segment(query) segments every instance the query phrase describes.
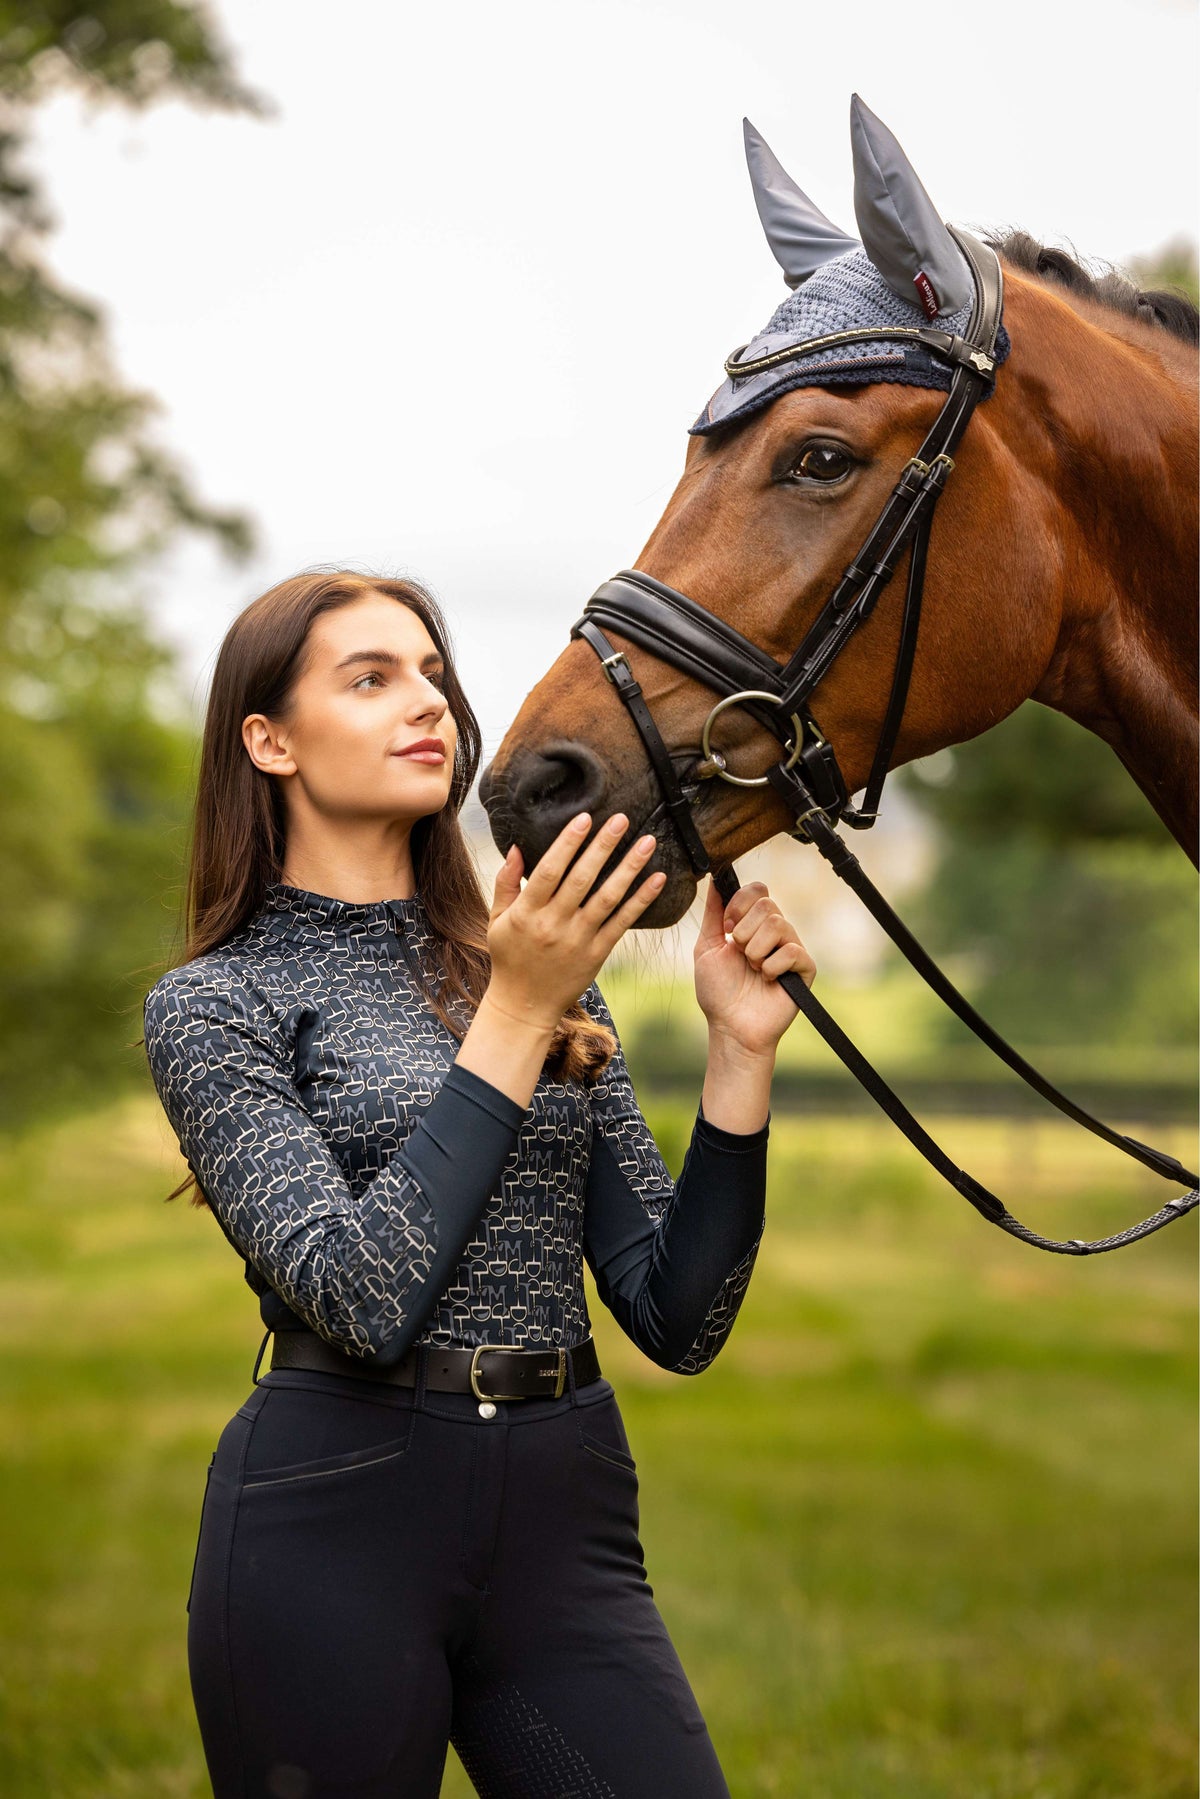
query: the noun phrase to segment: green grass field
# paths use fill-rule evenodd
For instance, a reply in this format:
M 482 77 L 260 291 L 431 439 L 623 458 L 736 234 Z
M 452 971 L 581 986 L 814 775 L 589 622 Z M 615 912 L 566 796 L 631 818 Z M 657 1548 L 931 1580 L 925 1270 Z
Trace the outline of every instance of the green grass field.
M 602 1362 L 617 1389 L 641 1475 L 642 1530 L 651 1582 L 707 1717 L 734 1794 L 813 1799 L 1192 1799 L 1196 1792 L 1196 1220 L 1117 1255 L 1081 1263 L 1038 1255 L 992 1230 L 937 1183 L 884 1122 L 775 1119 L 768 1227 L 755 1278 L 730 1343 L 708 1374 L 683 1380 L 647 1364 L 591 1295 Z M 0 1790 L 6 1799 L 198 1799 L 209 1792 L 186 1680 L 184 1608 L 207 1460 L 223 1424 L 245 1397 L 260 1335 L 252 1296 L 212 1218 L 160 1200 L 178 1176 L 174 1145 L 151 1092 L 59 1128 L 32 1133 L 1 1152 L 3 1424 Z M 944 1123 L 945 1142 L 1031 1223 L 1064 1235 L 1097 1235 L 1157 1206 L 1167 1189 L 1070 1127 L 955 1121 Z M 676 1168 L 692 1108 L 650 1113 Z M 443 1793 L 461 1799 L 471 1790 L 452 1757 Z M 1191 1156 L 1187 1133 L 1166 1133 L 1167 1147 Z

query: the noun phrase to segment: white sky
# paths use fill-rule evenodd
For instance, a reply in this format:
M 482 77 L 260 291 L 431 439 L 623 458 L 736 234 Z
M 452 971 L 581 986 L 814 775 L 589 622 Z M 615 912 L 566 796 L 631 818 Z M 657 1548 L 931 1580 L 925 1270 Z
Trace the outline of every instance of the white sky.
M 140 116 L 63 99 L 39 114 L 35 157 L 61 221 L 48 253 L 59 275 L 107 306 L 121 375 L 162 399 L 160 431 L 210 503 L 247 507 L 261 524 L 263 553 L 251 569 L 234 571 L 196 546 L 178 558 L 154 597 L 163 633 L 182 648 L 197 705 L 228 620 L 260 590 L 313 562 L 342 561 L 422 576 L 445 603 L 489 754 L 599 580 L 635 560 L 682 467 L 687 428 L 719 380 L 724 354 L 760 328 L 786 288 L 758 227 L 740 144 L 745 111 L 820 207 L 854 232 L 847 109 L 854 89 L 899 137 L 945 218 L 974 228 L 1016 224 L 1087 256 L 1120 260 L 1196 230 L 1196 10 L 1175 0 L 1029 0 L 906 9 L 889 2 L 751 7 L 726 0 L 465 0 L 443 7 L 376 0 L 221 0 L 215 11 L 245 80 L 275 100 L 279 116 L 265 122 L 171 105 Z

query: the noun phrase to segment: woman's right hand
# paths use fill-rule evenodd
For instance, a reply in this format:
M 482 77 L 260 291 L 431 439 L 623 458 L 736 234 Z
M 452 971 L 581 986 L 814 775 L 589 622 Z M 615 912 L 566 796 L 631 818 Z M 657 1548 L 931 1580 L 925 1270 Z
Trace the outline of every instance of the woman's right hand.
M 666 883 L 665 873 L 653 873 L 626 897 L 631 883 L 653 853 L 657 840 L 649 834 L 638 840 L 584 903 L 600 871 L 629 825 L 623 812 L 610 816 L 580 854 L 592 822 L 587 812 L 572 819 L 539 859 L 522 890 L 523 857 L 517 845 L 511 847 L 496 879 L 487 935 L 492 968 L 488 992 L 494 1004 L 525 1020 L 555 1029 L 565 1011 L 587 989 L 620 937 L 648 907 Z

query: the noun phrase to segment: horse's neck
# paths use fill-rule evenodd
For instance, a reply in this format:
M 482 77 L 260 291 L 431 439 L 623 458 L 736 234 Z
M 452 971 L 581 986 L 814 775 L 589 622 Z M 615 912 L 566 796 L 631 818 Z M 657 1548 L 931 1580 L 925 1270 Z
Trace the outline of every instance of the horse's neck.
M 1055 374 L 1036 373 L 1055 503 L 1069 513 L 1076 529 L 1067 535 L 1062 627 L 1054 657 L 1033 696 L 1067 714 L 1109 743 L 1181 845 L 1196 859 L 1197 770 L 1196 663 L 1197 653 L 1195 352 L 1180 341 L 1092 304 L 1055 300 L 1049 335 L 1038 337 L 1039 347 L 1052 352 Z
M 1109 743 L 1169 830 L 1195 863 L 1198 859 L 1197 830 L 1198 787 L 1197 765 L 1200 738 L 1194 702 L 1180 687 L 1166 657 L 1150 654 L 1142 631 L 1135 629 L 1105 637 L 1065 686 L 1058 681 L 1064 664 L 1070 668 L 1075 658 L 1057 660 L 1034 696 L 1060 709 Z

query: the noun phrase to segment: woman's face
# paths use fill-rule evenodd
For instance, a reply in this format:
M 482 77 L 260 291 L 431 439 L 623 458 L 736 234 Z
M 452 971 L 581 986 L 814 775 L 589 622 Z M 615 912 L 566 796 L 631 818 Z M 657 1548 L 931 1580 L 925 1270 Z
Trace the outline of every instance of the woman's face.
M 306 667 L 294 686 L 289 717 L 271 727 L 272 744 L 268 746 L 260 730 L 261 713 L 245 721 L 242 735 L 258 766 L 278 775 L 294 775 L 311 808 L 328 817 L 420 818 L 440 810 L 449 796 L 458 731 L 440 684 L 444 661 L 422 621 L 408 606 L 383 594 L 371 594 L 318 616 L 309 633 Z M 411 754 L 414 745 L 431 738 L 439 753 Z

